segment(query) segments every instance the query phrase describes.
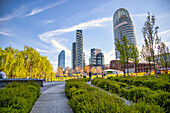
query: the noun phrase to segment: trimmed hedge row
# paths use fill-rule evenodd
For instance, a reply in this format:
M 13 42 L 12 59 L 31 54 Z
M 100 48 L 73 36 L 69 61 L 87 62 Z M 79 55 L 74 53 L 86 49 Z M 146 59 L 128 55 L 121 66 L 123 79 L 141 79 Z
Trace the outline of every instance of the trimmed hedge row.
M 133 77 L 127 76 L 129 77 L 110 77 L 107 79 L 113 80 L 111 81 L 123 82 L 129 85 L 142 86 L 147 87 L 153 90 L 161 90 L 165 91 L 170 92 L 170 82 L 169 84 L 170 79 L 170 75 L 159 75 L 157 79 L 156 78 L 155 76 L 147 76 L 137 77 Z
M 90 78 L 82 78 L 78 79 L 74 79 L 66 80 L 68 82 L 75 82 L 73 81 L 79 82 L 77 81 L 82 82 L 89 82 L 90 80 Z
M 137 87 L 132 85 L 128 86 L 128 85 L 124 83 L 108 80 L 106 80 L 101 78 L 97 78 L 92 80 L 92 84 L 103 89 L 108 91 L 112 93 L 115 93 L 120 96 L 127 99 L 132 101 L 135 102 L 144 101 L 146 103 L 152 103 L 156 105 L 158 105 L 164 108 L 166 112 L 170 112 L 170 107 L 169 109 L 170 101 L 170 93 L 168 92 L 163 91 L 159 90 L 157 91 L 153 91 L 148 88 L 144 87 Z M 122 85 L 122 83 L 123 84 L 123 88 Z
M 122 113 L 127 113 L 132 112 L 137 113 L 141 112 L 140 113 L 146 112 L 144 113 L 157 112 L 164 112 L 162 108 L 156 105 L 154 105 L 146 104 L 142 102 L 137 104 L 131 105 L 126 105 L 123 100 L 119 98 L 102 91 L 96 88 L 92 87 L 84 82 L 76 81 L 76 80 L 73 82 L 68 80 L 66 83 L 65 88 L 65 93 L 69 101 L 68 103 L 75 113 L 102 113 L 104 112 L 109 113 L 113 113 L 117 112 Z
M 19 83 L 15 83 L 9 84 L 4 88 L 0 90 L 0 113 L 29 113 L 37 99 L 40 95 L 40 85 L 39 85 L 36 83 L 31 82 L 29 83 L 25 83 L 23 84 Z

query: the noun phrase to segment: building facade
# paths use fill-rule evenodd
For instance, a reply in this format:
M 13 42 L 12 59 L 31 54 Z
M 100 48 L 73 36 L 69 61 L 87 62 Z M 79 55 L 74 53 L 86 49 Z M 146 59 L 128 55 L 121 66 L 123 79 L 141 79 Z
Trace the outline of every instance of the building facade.
M 93 64 L 96 65 L 98 63 L 96 61 L 98 60 L 96 58 L 98 53 L 101 53 L 101 50 L 96 48 L 92 48 L 94 49 L 91 49 L 91 59 L 90 57 L 91 63 L 89 64 Z
M 58 67 L 61 66 L 64 70 L 65 68 L 65 51 L 63 49 L 58 56 Z
M 102 53 L 98 53 L 96 57 L 96 64 L 99 65 L 104 65 L 104 54 Z
M 129 42 L 129 44 L 133 44 L 137 45 L 136 40 L 136 36 L 134 26 L 133 21 L 129 13 L 126 9 L 122 8 L 118 9 L 114 14 L 113 19 L 113 25 L 114 35 L 114 39 L 118 38 L 118 39 L 122 44 L 122 39 L 124 35 L 128 38 Z M 117 60 L 120 56 L 120 54 L 116 49 L 115 51 L 116 58 Z
M 83 53 L 83 35 L 82 30 L 77 30 L 76 33 L 76 67 L 81 67 L 83 70 L 83 56 L 84 58 Z
M 136 72 L 148 72 L 150 70 L 149 63 L 148 63 L 144 61 L 139 61 L 138 66 L 137 64 Z M 118 70 L 123 71 L 124 67 L 124 66 L 122 66 L 120 62 L 118 61 L 120 60 L 112 60 L 110 63 L 110 69 L 114 69 Z M 130 61 L 128 64 L 129 66 L 129 70 L 132 70 L 132 72 L 135 72 L 135 64 L 134 66 L 133 62 Z M 151 70 L 154 70 L 154 63 L 152 62 L 150 63 L 151 67 Z M 127 65 L 125 65 L 125 70 L 126 72 L 127 66 Z
M 75 69 L 76 65 L 76 42 L 72 43 L 72 69 Z

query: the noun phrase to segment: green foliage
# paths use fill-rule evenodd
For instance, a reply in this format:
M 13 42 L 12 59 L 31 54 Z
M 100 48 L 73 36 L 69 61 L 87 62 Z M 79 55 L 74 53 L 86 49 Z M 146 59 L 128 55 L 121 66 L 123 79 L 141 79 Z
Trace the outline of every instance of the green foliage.
M 123 100 L 119 98 L 109 94 L 96 88 L 92 87 L 84 82 L 78 81 L 70 81 L 70 80 L 66 82 L 65 89 L 66 96 L 70 99 L 68 103 L 75 113 L 101 113 L 105 112 L 110 113 L 127 113 L 131 112 L 136 113 L 142 112 L 140 113 L 146 112 L 144 113 L 156 112 L 158 113 L 163 112 L 163 109 L 158 106 L 147 104 L 146 106 L 143 102 L 135 104 L 136 105 L 126 105 Z M 117 91 L 117 87 L 118 89 L 120 84 L 118 85 L 114 85 L 115 91 Z M 112 87 L 111 84 L 102 84 L 105 85 L 110 86 L 110 88 Z M 94 78 L 93 83 L 96 83 L 95 79 Z M 103 87 L 105 87 L 104 85 Z
M 13 83 L 6 86 L 6 87 L 0 90 L 0 104 L 1 108 L 0 109 L 0 113 L 19 113 L 17 112 L 28 113 L 32 108 L 32 107 L 39 96 L 40 94 L 40 86 L 38 84 L 34 83 L 27 83 L 23 84 L 19 83 Z
M 90 80 L 90 78 L 83 78 L 79 79 L 71 79 L 66 81 L 69 82 L 76 82 L 74 81 L 78 82 L 77 81 L 85 82 L 89 82 Z
M 6 47 L 5 50 L 0 49 L 0 69 L 6 73 L 8 79 L 9 78 L 40 78 L 38 79 L 45 78 L 51 78 L 53 74 L 53 70 L 52 66 L 47 58 L 40 55 L 36 50 L 31 47 L 25 46 L 24 49 L 24 51 L 20 51 L 11 47 Z
M 153 76 L 134 77 L 110 77 L 108 81 L 108 78 L 107 80 L 100 78 L 96 78 L 92 80 L 92 84 L 103 89 L 116 94 L 122 97 L 137 103 L 142 102 L 150 104 L 151 103 L 154 105 L 158 105 L 163 108 L 164 108 L 165 112 L 169 112 L 170 110 L 169 106 L 168 105 L 170 101 L 169 99 L 170 97 L 170 93 L 165 91 L 169 91 L 169 75 L 159 75 L 157 79 Z M 122 84 L 122 88 L 121 86 Z M 115 87 L 116 86 L 118 87 Z

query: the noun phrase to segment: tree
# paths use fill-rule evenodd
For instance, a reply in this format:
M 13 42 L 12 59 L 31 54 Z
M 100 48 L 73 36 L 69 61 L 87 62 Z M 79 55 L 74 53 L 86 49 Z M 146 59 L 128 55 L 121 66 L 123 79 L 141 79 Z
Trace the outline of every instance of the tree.
M 146 21 L 142 30 L 143 35 L 145 44 L 146 47 L 150 49 L 149 50 L 151 54 L 152 60 L 154 63 L 154 68 L 156 76 L 157 79 L 157 70 L 155 64 L 156 60 L 155 62 L 155 46 L 156 48 L 155 44 L 161 39 L 158 37 L 158 28 L 160 27 L 156 26 L 155 27 L 155 22 L 156 20 L 154 15 L 150 15 L 150 14 L 149 12 L 146 20 Z
M 120 52 L 120 56 L 119 58 L 120 60 L 119 61 L 122 65 L 123 63 L 124 69 L 124 77 L 125 75 L 125 63 L 127 66 L 126 65 L 127 69 L 128 76 L 129 74 L 129 59 L 131 56 L 131 47 L 132 49 L 131 45 L 125 35 L 124 35 L 121 40 L 120 42 L 118 38 L 115 39 L 116 50 Z
M 133 62 L 133 63 L 135 66 L 135 73 L 137 73 L 137 66 L 139 62 L 139 52 L 137 48 L 133 43 L 132 45 L 132 49 L 131 58 Z
M 118 61 L 122 64 L 120 65 L 123 65 L 123 69 L 124 75 L 125 77 L 125 57 L 124 46 L 121 45 L 121 43 L 118 38 L 115 38 L 115 43 L 114 43 L 116 47 L 116 50 L 120 52 L 120 57 L 119 58 L 120 60 Z
M 97 73 L 100 74 L 102 73 L 102 69 L 99 65 L 97 68 Z
M 81 73 L 80 72 L 81 67 L 77 67 L 75 68 L 76 74 L 77 74 Z
M 94 67 L 92 67 L 91 71 L 93 74 L 96 73 L 96 68 Z
M 89 74 L 91 70 L 89 65 L 87 65 L 87 67 L 86 65 L 84 69 L 85 71 L 89 76 Z
M 166 68 L 166 69 L 168 73 L 168 69 L 167 69 L 170 64 L 170 62 L 167 60 L 170 59 L 169 48 L 167 47 L 166 46 L 163 42 L 158 46 L 158 48 L 160 52 L 160 60 L 162 64 L 162 66 Z
M 148 62 L 149 63 L 150 73 L 151 71 L 151 63 L 152 59 L 151 54 L 149 47 L 150 46 L 144 46 L 143 44 L 141 54 L 141 58 Z
M 2 50 L 0 47 L 0 69 L 4 69 L 3 70 L 6 74 L 8 78 L 27 78 L 29 75 L 29 78 L 37 78 L 42 79 L 42 78 L 46 79 L 46 77 L 51 77 L 53 72 L 53 68 L 49 61 L 46 57 L 41 56 L 36 50 L 31 47 L 25 46 L 24 49 L 24 51 L 20 51 L 11 47 L 6 47 L 5 50 Z

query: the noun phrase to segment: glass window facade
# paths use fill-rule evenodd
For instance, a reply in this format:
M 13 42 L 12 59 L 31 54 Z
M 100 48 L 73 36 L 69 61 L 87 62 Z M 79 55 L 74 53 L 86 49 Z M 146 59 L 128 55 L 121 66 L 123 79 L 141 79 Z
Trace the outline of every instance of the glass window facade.
M 58 58 L 58 66 L 61 66 L 64 70 L 65 68 L 65 52 L 66 51 L 62 50 L 59 55 Z
M 121 43 L 121 40 L 124 35 L 128 38 L 129 42 L 129 44 L 133 44 L 137 45 L 136 40 L 136 36 L 133 22 L 131 17 L 129 13 L 126 9 L 122 8 L 120 9 L 118 9 L 115 13 L 113 17 L 114 36 L 115 40 L 117 37 Z M 119 58 L 120 54 L 119 52 L 115 50 L 116 59 Z

